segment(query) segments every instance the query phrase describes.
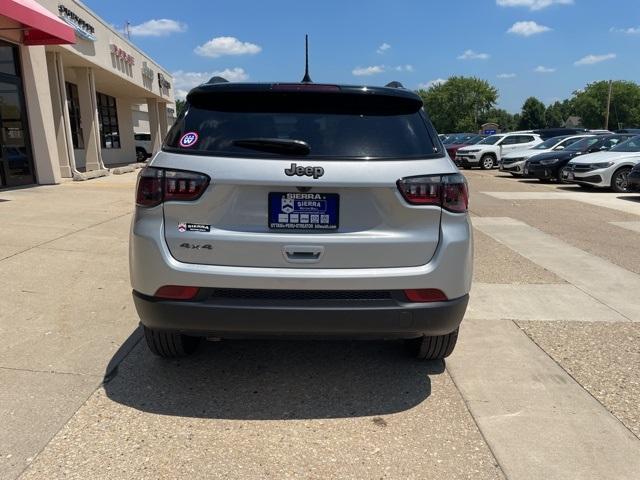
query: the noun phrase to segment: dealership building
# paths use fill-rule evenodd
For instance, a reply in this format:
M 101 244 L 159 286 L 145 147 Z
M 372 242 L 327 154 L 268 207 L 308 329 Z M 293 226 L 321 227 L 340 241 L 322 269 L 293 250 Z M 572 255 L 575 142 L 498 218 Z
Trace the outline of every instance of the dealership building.
M 0 0 L 0 188 L 21 185 L 59 183 L 62 178 L 84 178 L 105 172 L 109 168 L 137 161 L 134 134 L 135 111 L 146 111 L 152 151 L 157 151 L 171 123 L 174 100 L 171 74 L 137 48 L 110 25 L 77 0 Z

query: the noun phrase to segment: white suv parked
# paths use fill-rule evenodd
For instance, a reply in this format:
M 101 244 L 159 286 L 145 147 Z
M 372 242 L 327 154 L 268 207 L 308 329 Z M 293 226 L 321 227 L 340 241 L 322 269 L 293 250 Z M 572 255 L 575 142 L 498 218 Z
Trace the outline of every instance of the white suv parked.
M 542 142 L 541 138 L 538 134 L 514 132 L 510 133 L 492 135 L 484 139 L 477 144 L 461 148 L 457 151 L 455 162 L 464 168 L 479 167 L 483 169 L 490 169 L 497 166 L 503 155 L 518 150 L 528 149 Z
M 173 357 L 192 353 L 201 338 L 217 339 L 265 336 L 305 336 L 392 339 L 404 339 L 418 359 L 442 359 L 452 352 L 466 307 L 472 278 L 473 250 L 466 181 L 449 158 L 416 94 L 401 88 L 363 87 L 306 83 L 280 84 L 209 83 L 195 88 L 187 95 L 187 106 L 166 137 L 162 149 L 140 173 L 130 240 L 130 269 L 134 300 L 149 348 L 159 356 Z
M 563 150 L 568 146 L 577 141 L 588 136 L 594 135 L 564 135 L 550 138 L 530 149 L 518 150 L 503 155 L 499 163 L 499 170 L 510 173 L 514 176 L 520 176 L 525 175 L 524 170 L 525 164 L 528 159 L 539 154 Z

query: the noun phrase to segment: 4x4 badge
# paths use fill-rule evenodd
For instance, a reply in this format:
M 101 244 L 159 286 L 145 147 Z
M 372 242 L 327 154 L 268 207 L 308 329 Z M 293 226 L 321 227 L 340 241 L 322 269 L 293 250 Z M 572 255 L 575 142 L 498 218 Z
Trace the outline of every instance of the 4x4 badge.
M 324 175 L 324 169 L 321 167 L 315 167 L 309 166 L 307 167 L 299 166 L 295 163 L 292 163 L 290 168 L 284 170 L 284 173 L 288 176 L 311 176 L 316 179 Z

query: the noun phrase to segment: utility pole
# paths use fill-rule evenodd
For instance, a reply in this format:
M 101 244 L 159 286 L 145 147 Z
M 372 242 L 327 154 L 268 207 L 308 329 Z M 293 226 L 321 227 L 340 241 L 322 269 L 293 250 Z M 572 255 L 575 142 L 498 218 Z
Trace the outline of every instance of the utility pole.
M 605 120 L 604 129 L 608 130 L 609 119 L 612 89 L 612 82 L 613 81 L 609 80 L 609 85 L 607 103 L 607 107 L 605 116 Z
M 130 23 L 127 19 L 125 26 L 125 32 L 128 40 L 130 40 Z

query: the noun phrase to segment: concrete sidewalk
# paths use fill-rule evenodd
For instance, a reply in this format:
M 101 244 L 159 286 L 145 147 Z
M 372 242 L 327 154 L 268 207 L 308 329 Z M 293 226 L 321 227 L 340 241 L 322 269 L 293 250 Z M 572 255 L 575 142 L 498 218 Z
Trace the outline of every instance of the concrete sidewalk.
M 80 183 L 69 182 L 58 186 L 46 186 L 0 192 L 0 336 L 3 340 L 0 349 L 0 478 L 13 478 L 19 474 L 87 399 L 101 383 L 107 364 L 122 344 L 137 327 L 138 320 L 131 301 L 127 262 L 128 232 L 132 209 L 135 173 Z

